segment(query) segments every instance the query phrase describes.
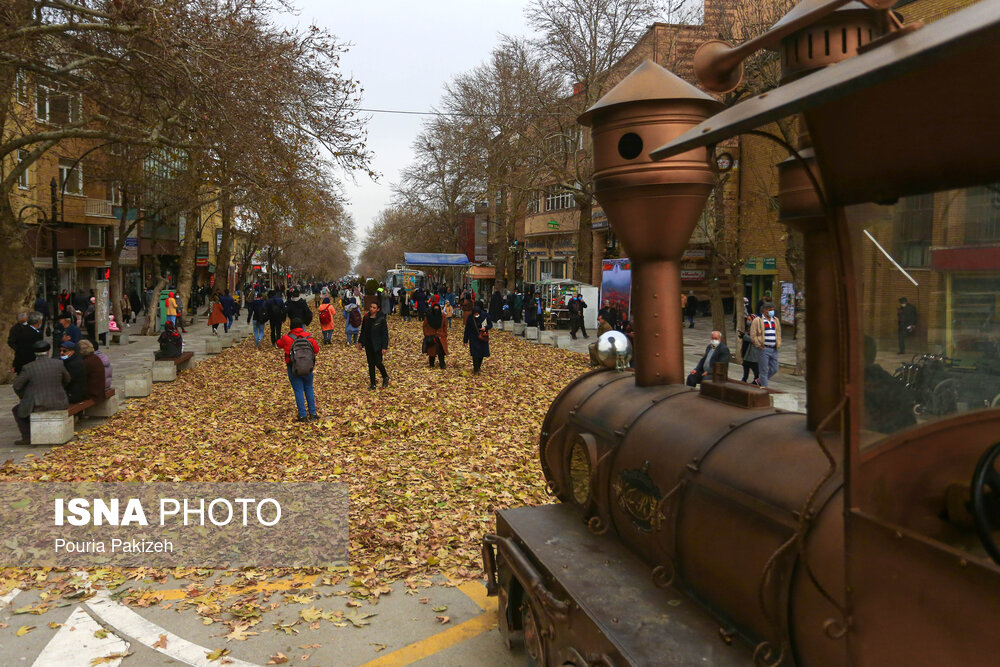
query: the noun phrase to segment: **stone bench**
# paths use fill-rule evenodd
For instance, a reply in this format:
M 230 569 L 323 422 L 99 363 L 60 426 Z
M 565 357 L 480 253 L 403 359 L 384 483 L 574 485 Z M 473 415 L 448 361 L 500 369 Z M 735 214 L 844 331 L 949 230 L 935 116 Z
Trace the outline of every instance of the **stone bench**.
M 516 336 L 524 336 L 527 327 L 525 323 L 521 322 L 514 322 L 512 326 L 513 326 L 513 334 Z
M 74 416 L 95 405 L 95 400 L 88 399 L 83 401 L 71 404 L 64 410 L 57 410 L 38 412 L 33 412 L 30 416 L 31 445 L 63 445 L 74 437 Z
M 218 339 L 221 343 L 221 348 L 228 348 L 233 346 L 234 342 L 234 334 L 230 333 L 220 335 Z
M 177 371 L 189 368 L 192 364 L 193 352 L 185 352 L 178 357 L 156 360 L 153 362 L 152 371 L 152 378 L 153 382 L 169 382 L 175 380 L 177 376 Z
M 540 333 L 539 342 L 543 344 L 551 345 L 554 347 L 558 347 L 558 337 L 556 331 L 544 331 Z
M 122 331 L 118 332 L 113 332 L 109 333 L 111 343 L 121 345 L 129 345 L 129 333 Z
M 112 388 L 105 391 L 105 401 L 97 402 L 91 407 L 87 409 L 86 413 L 88 417 L 109 417 L 115 414 L 120 408 L 120 399 L 117 395 L 116 390 Z
M 205 354 L 209 355 L 221 353 L 222 349 L 222 342 L 219 338 L 213 337 L 205 340 Z
M 537 341 L 539 337 L 539 329 L 536 327 L 526 326 L 524 334 L 526 340 Z
M 144 371 L 133 373 L 127 373 L 125 376 L 125 383 L 124 394 L 126 398 L 144 397 L 149 396 L 152 390 L 152 372 L 150 368 Z

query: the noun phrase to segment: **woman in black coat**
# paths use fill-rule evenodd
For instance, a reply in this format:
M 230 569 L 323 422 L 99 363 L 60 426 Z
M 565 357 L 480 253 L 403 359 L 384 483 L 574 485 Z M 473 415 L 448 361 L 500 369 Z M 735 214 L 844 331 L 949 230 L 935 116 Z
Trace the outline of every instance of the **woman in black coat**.
M 489 307 L 489 316 L 492 322 L 499 321 L 502 316 L 504 299 L 502 294 L 498 291 L 494 291 L 491 297 Z
M 481 302 L 477 302 L 472 315 L 467 319 L 463 339 L 463 343 L 468 345 L 473 361 L 474 373 L 480 373 L 483 358 L 490 356 L 489 340 L 487 332 L 485 340 L 480 335 L 492 329 L 492 322 L 485 312 Z

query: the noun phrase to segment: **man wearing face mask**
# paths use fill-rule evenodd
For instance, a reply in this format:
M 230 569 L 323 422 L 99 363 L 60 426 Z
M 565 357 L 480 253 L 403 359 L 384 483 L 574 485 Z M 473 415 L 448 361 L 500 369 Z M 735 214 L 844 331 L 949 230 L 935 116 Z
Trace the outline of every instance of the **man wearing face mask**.
M 77 345 L 71 341 L 63 341 L 60 347 L 60 357 L 70 376 L 70 381 L 66 387 L 66 391 L 70 403 L 76 403 L 85 400 L 87 391 L 86 378 L 86 370 L 82 360 L 77 354 Z
M 686 381 L 686 385 L 694 387 L 703 381 L 702 380 L 711 375 L 712 365 L 716 363 L 729 363 L 731 359 L 731 353 L 726 344 L 722 342 L 722 333 L 714 330 L 711 334 L 711 339 L 702 358 L 699 361 L 696 367 L 689 375 Z
M 759 385 L 767 388 L 770 378 L 778 372 L 778 351 L 781 345 L 781 328 L 780 321 L 775 318 L 775 312 L 773 304 L 765 301 L 760 308 L 761 316 L 752 321 L 749 332 L 751 344 L 759 349 Z

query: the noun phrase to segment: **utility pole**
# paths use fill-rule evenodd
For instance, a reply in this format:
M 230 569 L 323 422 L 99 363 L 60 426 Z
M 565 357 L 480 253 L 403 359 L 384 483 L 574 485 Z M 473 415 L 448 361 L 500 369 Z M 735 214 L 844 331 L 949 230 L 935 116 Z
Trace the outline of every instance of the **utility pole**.
M 52 350 L 53 356 L 57 356 L 59 352 L 59 343 L 56 339 L 56 329 L 54 325 L 59 315 L 59 303 L 60 281 L 58 261 L 58 253 L 57 230 L 58 220 L 57 213 L 58 201 L 57 196 L 58 186 L 55 176 L 50 180 L 51 214 L 51 235 L 52 269 L 53 275 L 51 283 L 53 288 L 51 303 L 51 307 L 53 322 L 53 337 Z

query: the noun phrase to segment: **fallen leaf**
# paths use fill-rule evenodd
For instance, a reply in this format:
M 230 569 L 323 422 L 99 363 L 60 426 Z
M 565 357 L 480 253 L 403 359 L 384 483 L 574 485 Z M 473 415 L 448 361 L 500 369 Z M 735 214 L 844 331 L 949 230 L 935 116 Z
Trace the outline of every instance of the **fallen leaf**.
M 271 656 L 267 664 L 270 665 L 276 665 L 283 664 L 288 662 L 288 658 L 280 652 L 278 652 Z
M 16 636 L 21 637 L 36 629 L 36 626 L 29 626 L 25 625 L 20 627 L 16 632 Z
M 441 624 L 446 624 L 450 622 L 450 616 L 437 615 L 436 618 Z
M 206 658 L 210 661 L 215 661 L 219 660 L 230 653 L 230 649 L 220 648 L 206 654 Z
M 167 648 L 167 636 L 164 634 L 160 634 L 158 640 L 152 644 L 152 648 L 156 649 L 163 648 Z
M 93 658 L 90 662 L 91 667 L 98 665 L 110 663 L 126 658 L 133 654 L 130 652 L 120 652 L 101 657 Z
M 93 635 L 96 638 L 101 639 L 105 639 L 108 634 L 107 630 L 102 628 L 94 632 Z

